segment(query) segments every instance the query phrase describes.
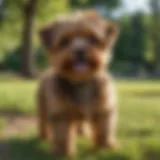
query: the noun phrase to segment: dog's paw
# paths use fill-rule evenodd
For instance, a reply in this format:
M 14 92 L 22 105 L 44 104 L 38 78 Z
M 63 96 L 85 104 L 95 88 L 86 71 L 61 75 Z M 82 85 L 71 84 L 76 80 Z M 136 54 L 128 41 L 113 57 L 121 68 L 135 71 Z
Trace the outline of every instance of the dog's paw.
M 108 141 L 105 146 L 107 148 L 112 150 L 116 150 L 121 148 L 120 145 L 120 143 L 116 140 L 111 140 L 113 141 Z

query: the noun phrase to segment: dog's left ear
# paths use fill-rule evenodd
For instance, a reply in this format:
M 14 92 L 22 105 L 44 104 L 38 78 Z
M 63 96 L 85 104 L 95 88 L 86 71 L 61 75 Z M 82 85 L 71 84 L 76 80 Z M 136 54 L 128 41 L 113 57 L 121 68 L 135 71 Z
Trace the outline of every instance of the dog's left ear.
M 115 43 L 118 37 L 119 33 L 119 29 L 118 25 L 114 24 L 109 22 L 108 24 L 107 22 L 106 28 L 106 32 L 105 30 L 106 34 L 105 32 L 106 40 L 107 44 L 113 46 Z
M 57 27 L 56 23 L 52 23 L 48 25 L 43 28 L 39 31 L 39 34 L 40 40 L 46 49 L 48 49 L 54 44 L 55 40 L 55 38 Z

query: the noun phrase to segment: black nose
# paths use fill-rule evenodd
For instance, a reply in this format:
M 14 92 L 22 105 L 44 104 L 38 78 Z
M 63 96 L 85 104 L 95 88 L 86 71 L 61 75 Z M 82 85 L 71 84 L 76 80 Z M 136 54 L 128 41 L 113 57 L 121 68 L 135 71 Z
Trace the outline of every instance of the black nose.
M 76 53 L 76 58 L 78 62 L 84 62 L 85 60 L 85 51 L 82 49 L 77 49 L 75 55 Z

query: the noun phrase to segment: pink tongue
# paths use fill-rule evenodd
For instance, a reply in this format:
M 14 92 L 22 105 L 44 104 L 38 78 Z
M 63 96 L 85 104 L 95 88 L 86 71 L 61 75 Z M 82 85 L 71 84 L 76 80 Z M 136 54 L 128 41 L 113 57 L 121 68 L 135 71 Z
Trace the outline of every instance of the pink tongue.
M 86 64 L 76 64 L 74 67 L 75 71 L 80 72 L 86 72 L 88 69 L 88 65 Z

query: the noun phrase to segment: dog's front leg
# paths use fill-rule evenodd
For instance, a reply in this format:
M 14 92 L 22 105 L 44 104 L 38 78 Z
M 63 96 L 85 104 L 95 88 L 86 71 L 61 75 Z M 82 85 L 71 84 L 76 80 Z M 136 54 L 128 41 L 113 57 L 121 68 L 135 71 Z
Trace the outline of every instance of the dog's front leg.
M 55 119 L 53 119 L 52 127 L 54 136 L 53 143 L 54 148 L 53 149 L 55 155 L 58 156 L 62 156 L 73 157 L 75 153 L 76 141 L 76 128 L 74 122 L 70 120 L 64 118 L 63 116 L 59 117 L 58 118 L 58 114 L 56 117 L 55 115 Z
M 117 146 L 116 138 L 115 137 L 116 121 L 117 117 L 116 115 L 116 111 L 112 110 L 105 113 L 99 114 L 93 117 L 92 126 L 93 124 L 93 138 L 94 142 L 97 147 L 116 148 Z

